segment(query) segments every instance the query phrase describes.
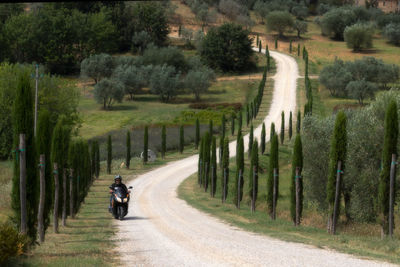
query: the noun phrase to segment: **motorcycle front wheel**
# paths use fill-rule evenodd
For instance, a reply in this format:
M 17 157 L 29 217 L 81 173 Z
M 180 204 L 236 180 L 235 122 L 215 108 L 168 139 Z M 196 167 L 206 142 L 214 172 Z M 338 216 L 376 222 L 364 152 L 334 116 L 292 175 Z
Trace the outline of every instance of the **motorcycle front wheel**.
M 121 204 L 118 208 L 118 216 L 120 220 L 122 220 L 124 215 L 124 209 L 122 205 Z

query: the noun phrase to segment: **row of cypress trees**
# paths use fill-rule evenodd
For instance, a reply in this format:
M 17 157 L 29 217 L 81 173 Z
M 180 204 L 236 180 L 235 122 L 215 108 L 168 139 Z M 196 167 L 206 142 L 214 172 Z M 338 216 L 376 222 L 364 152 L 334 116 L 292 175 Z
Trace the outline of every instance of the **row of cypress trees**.
M 68 214 L 75 214 L 84 198 L 91 183 L 94 173 L 97 177 L 99 173 L 99 151 L 97 142 L 92 143 L 92 158 L 89 152 L 88 142 L 81 140 L 71 140 L 71 127 L 65 117 L 60 116 L 54 126 L 52 122 L 50 112 L 44 108 L 40 108 L 36 137 L 33 131 L 33 103 L 32 90 L 28 75 L 24 74 L 19 79 L 13 109 L 13 123 L 14 169 L 11 196 L 14 214 L 13 218 L 23 233 L 27 233 L 34 245 L 39 229 L 39 241 L 44 242 L 45 231 L 50 224 L 50 216 L 53 212 L 54 220 L 54 230 L 58 233 L 58 221 L 60 217 L 64 226 Z M 22 152 L 25 157 L 26 174 L 21 176 L 26 178 L 26 184 L 20 178 L 21 156 Z M 39 184 L 39 170 L 43 170 L 44 176 L 44 187 L 40 193 Z M 21 133 L 25 136 L 26 148 L 22 151 L 19 147 Z M 44 196 L 41 208 L 43 212 L 38 215 L 40 194 Z M 44 156 L 44 162 L 39 162 L 39 155 Z M 26 205 L 21 206 L 22 200 L 26 198 Z

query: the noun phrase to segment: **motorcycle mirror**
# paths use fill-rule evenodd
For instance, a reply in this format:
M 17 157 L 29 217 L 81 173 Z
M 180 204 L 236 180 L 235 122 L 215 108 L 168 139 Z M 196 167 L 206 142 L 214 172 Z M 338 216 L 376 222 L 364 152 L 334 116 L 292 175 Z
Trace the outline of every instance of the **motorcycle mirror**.
M 128 189 L 132 189 L 134 187 L 130 186 L 129 185 Z

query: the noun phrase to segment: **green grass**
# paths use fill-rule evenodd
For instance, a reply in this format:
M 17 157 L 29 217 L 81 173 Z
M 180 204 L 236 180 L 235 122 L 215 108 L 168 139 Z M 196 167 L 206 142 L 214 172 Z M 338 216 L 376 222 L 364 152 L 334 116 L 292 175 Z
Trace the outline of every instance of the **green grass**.
M 279 147 L 280 172 L 279 181 L 279 198 L 277 208 L 277 221 L 271 220 L 266 210 L 266 182 L 269 156 L 260 156 L 259 193 L 255 213 L 251 215 L 250 206 L 250 198 L 245 194 L 248 190 L 248 172 L 245 173 L 244 197 L 239 211 L 233 204 L 233 194 L 232 190 L 235 172 L 234 159 L 230 161 L 230 179 L 228 198 L 226 204 L 221 204 L 221 186 L 219 181 L 217 185 L 217 193 L 214 199 L 197 186 L 197 174 L 191 176 L 182 183 L 178 190 L 178 196 L 194 207 L 221 219 L 227 223 L 240 227 L 245 230 L 263 234 L 286 241 L 299 242 L 312 245 L 321 248 L 328 248 L 359 256 L 392 262 L 400 264 L 400 243 L 399 239 L 387 240 L 381 240 L 380 235 L 379 224 L 357 224 L 353 223 L 345 224 L 343 217 L 338 226 L 338 235 L 334 236 L 327 234 L 325 217 L 316 212 L 311 206 L 305 205 L 301 227 L 294 227 L 290 217 L 290 203 L 289 196 L 292 143 Z M 249 160 L 246 160 L 245 169 L 249 169 Z M 400 230 L 396 229 L 395 235 L 399 236 Z M 217 174 L 220 178 L 220 169 Z

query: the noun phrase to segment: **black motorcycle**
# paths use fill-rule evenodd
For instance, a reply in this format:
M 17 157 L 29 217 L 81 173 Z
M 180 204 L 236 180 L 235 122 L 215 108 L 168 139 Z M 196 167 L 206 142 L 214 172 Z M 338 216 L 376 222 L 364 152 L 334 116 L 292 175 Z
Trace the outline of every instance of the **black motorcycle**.
M 127 214 L 128 212 L 128 205 L 130 198 L 130 193 L 126 191 L 124 187 L 118 186 L 114 187 L 110 186 L 110 188 L 112 191 L 111 206 L 111 210 L 114 217 L 116 219 L 122 220 Z M 128 189 L 132 189 L 131 185 Z

